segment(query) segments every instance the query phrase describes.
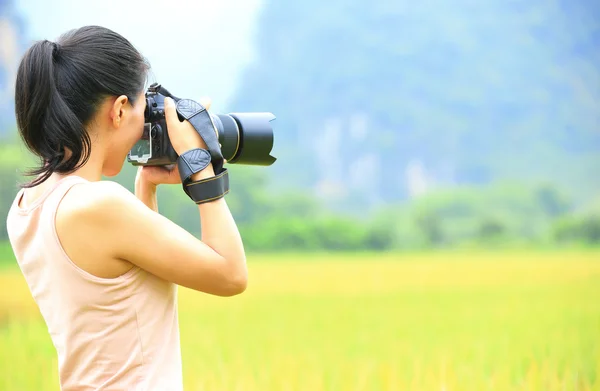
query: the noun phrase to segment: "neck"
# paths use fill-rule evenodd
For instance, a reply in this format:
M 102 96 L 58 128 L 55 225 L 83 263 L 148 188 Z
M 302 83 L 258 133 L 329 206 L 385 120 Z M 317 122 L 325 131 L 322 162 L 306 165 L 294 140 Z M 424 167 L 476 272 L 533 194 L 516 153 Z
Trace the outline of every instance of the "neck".
M 99 181 L 102 179 L 102 175 L 104 162 L 104 149 L 102 143 L 97 140 L 93 140 L 98 142 L 93 143 L 89 157 L 86 163 L 74 172 L 70 174 L 55 174 L 60 179 L 65 177 L 69 175 L 73 175 L 78 176 L 92 182 Z
M 83 178 L 89 181 L 99 181 L 102 179 L 103 159 L 93 152 L 92 152 L 87 162 L 82 167 L 77 170 L 72 174 Z

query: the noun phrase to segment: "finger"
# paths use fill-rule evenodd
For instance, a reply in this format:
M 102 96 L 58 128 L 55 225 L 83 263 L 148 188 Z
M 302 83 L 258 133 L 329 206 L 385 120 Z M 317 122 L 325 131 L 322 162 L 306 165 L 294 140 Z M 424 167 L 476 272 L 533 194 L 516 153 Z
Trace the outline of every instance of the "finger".
M 179 173 L 178 167 L 176 164 L 169 172 L 169 183 L 175 184 L 181 182 L 180 174 Z
M 201 99 L 200 97 L 199 103 L 203 106 L 208 110 L 209 110 L 212 103 L 212 100 L 208 97 L 202 97 Z
M 177 123 L 180 122 L 178 118 L 174 101 L 170 97 L 166 97 L 164 101 L 165 118 L 167 125 L 167 132 L 171 132 L 171 129 L 175 128 Z
M 151 179 L 151 181 L 155 183 L 159 183 L 163 182 L 168 175 L 168 173 L 164 168 L 157 166 L 146 166 L 148 167 L 144 167 L 144 171 L 147 177 L 147 178 Z
M 162 184 L 173 184 L 180 183 L 179 172 L 174 169 L 170 170 L 166 167 L 156 166 L 148 166 L 144 168 L 145 178 L 152 183 L 157 185 Z

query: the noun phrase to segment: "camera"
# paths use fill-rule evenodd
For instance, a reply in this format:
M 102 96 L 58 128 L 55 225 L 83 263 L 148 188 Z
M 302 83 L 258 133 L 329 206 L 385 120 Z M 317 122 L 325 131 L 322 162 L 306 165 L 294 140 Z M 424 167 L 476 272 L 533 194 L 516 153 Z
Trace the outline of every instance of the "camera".
M 217 132 L 223 158 L 230 164 L 234 164 L 268 166 L 273 164 L 277 159 L 271 155 L 274 140 L 273 131 L 270 122 L 276 118 L 271 112 L 251 112 L 249 113 L 209 114 Z M 146 104 L 144 129 L 142 136 L 128 153 L 128 162 L 135 166 L 157 166 L 176 164 L 178 156 L 169 140 L 164 110 L 164 97 L 170 97 L 176 102 L 180 99 L 174 96 L 158 83 L 151 84 L 145 94 Z M 184 119 L 180 116 L 180 120 Z

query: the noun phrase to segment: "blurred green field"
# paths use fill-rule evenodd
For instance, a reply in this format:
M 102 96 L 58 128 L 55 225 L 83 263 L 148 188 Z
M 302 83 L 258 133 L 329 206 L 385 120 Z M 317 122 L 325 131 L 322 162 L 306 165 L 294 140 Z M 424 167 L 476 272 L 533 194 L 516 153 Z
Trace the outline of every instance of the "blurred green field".
M 308 391 L 337 390 L 600 390 L 600 253 L 591 251 L 558 252 L 484 253 L 450 253 L 399 255 L 305 255 L 249 256 L 250 284 L 247 292 L 235 298 L 218 298 L 180 289 L 180 314 L 186 390 Z M 0 274 L 0 390 L 58 390 L 55 353 L 39 314 L 17 269 L 5 266 Z

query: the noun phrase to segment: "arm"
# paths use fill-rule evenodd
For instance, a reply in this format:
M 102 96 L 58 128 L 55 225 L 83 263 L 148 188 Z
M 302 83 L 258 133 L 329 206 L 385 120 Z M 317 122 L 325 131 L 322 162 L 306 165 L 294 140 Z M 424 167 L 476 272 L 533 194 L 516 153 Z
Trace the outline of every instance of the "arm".
M 145 180 L 139 175 L 140 171 L 138 171 L 135 182 L 135 194 L 137 198 L 153 211 L 158 212 L 157 194 L 156 196 L 157 189 L 156 185 Z
M 237 232 L 237 228 L 226 203 L 225 199 L 220 199 L 211 203 L 197 205 L 201 216 L 202 240 L 207 244 L 212 247 L 216 246 L 227 250 L 230 237 L 222 236 L 222 232 L 234 231 Z M 146 179 L 142 173 L 142 169 L 140 169 L 136 178 L 135 185 L 135 194 L 137 198 L 154 212 L 158 212 L 157 198 L 156 194 L 157 188 L 156 184 Z M 193 180 L 199 180 L 213 176 L 215 175 L 211 165 L 203 171 L 193 176 Z M 243 245 L 238 232 L 232 239 L 236 241 L 240 247 Z M 156 173 L 152 173 L 156 177 Z M 161 178 L 163 180 L 169 180 Z
M 201 218 L 200 218 L 202 241 L 212 248 L 219 249 L 220 254 L 227 259 L 239 259 L 243 261 L 241 278 L 246 279 L 247 272 L 245 258 L 245 253 L 242 240 L 236 224 L 224 197 L 214 201 L 197 205 Z M 215 175 L 211 164 L 206 169 L 192 176 L 192 180 L 196 181 L 211 177 Z
M 69 236 L 75 235 L 83 240 L 92 237 L 99 243 L 107 244 L 98 247 L 103 253 L 100 258 L 127 261 L 159 277 L 188 288 L 219 296 L 230 296 L 242 293 L 247 287 L 247 269 L 243 245 L 239 232 L 228 207 L 224 199 L 195 206 L 191 201 L 191 207 L 198 210 L 203 232 L 200 240 L 170 220 L 152 210 L 132 193 L 117 183 L 104 181 L 75 187 L 66 195 L 64 205 L 68 205 L 68 218 Z M 198 173 L 210 176 L 208 172 Z

